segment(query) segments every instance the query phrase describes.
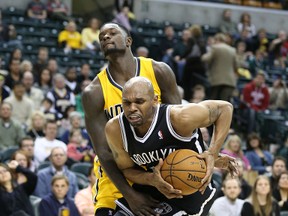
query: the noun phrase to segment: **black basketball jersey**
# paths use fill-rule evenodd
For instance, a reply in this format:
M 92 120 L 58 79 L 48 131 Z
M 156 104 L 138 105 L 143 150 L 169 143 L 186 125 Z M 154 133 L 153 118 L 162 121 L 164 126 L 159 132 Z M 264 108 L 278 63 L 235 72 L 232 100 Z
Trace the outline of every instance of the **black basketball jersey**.
M 157 109 L 151 125 L 148 131 L 144 137 L 138 137 L 135 132 L 134 128 L 131 126 L 126 118 L 122 113 L 119 119 L 124 147 L 124 148 L 129 154 L 131 158 L 134 162 L 140 166 L 144 166 L 148 169 L 158 164 L 159 158 L 165 159 L 169 154 L 178 149 L 190 149 L 195 151 L 201 154 L 205 149 L 204 144 L 202 139 L 202 135 L 199 129 L 196 129 L 190 137 L 183 137 L 177 134 L 174 130 L 171 124 L 170 119 L 170 111 L 171 105 L 166 105 L 162 104 L 157 106 Z
M 158 164 L 160 158 L 165 159 L 169 154 L 178 149 L 191 149 L 201 154 L 205 149 L 205 147 L 200 129 L 196 129 L 191 135 L 190 137 L 183 137 L 176 133 L 171 125 L 170 116 L 171 105 L 166 105 L 162 104 L 157 106 L 157 108 L 151 125 L 146 134 L 142 137 L 137 136 L 133 127 L 129 123 L 123 113 L 120 113 L 119 120 L 124 148 L 128 153 L 131 159 L 140 166 L 145 166 L 149 172 L 150 169 Z M 206 189 L 204 194 L 202 195 L 199 191 L 191 195 L 185 196 L 181 199 L 168 199 L 155 188 L 150 186 L 145 185 L 133 184 L 135 190 L 151 195 L 158 200 L 167 203 L 172 209 L 176 208 L 177 209 L 184 210 L 186 214 L 198 216 L 207 214 L 213 202 L 216 189 L 210 184 Z M 172 214 L 164 214 L 169 216 Z

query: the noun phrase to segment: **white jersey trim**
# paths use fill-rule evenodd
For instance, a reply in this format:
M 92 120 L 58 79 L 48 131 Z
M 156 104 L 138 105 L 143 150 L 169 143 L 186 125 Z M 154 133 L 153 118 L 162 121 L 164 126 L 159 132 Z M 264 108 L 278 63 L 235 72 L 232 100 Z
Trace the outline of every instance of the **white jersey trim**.
M 156 111 L 154 115 L 153 120 L 151 124 L 149 129 L 143 137 L 143 138 L 137 136 L 133 126 L 132 126 L 129 124 L 132 131 L 134 137 L 136 141 L 140 142 L 141 143 L 145 143 L 152 133 L 157 123 L 160 107 L 159 103 L 158 105 L 157 103 Z
M 123 143 L 123 146 L 126 152 L 128 152 L 128 145 L 126 133 L 124 123 L 123 124 L 124 113 L 122 112 L 119 116 L 118 118 L 120 126 L 122 139 Z

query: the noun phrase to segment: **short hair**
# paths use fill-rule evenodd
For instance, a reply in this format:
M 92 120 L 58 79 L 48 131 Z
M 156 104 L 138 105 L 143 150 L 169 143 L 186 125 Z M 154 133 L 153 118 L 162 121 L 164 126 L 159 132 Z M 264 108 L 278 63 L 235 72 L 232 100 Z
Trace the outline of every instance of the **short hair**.
M 57 125 L 57 121 L 52 119 L 48 119 L 45 124 L 44 127 L 45 128 L 47 128 L 48 123 L 49 124 L 53 124 Z
M 10 103 L 6 101 L 3 101 L 1 105 L 0 103 L 0 107 L 1 109 L 3 105 L 8 105 L 12 111 L 13 107 L 14 106 Z
M 222 187 L 225 188 L 226 183 L 230 180 L 234 180 L 234 178 L 237 182 L 239 187 L 241 188 L 241 182 L 238 177 L 235 178 L 228 175 L 227 174 L 225 178 L 222 182 Z
M 107 22 L 109 23 L 105 23 L 103 26 L 108 24 L 112 24 L 117 25 L 125 32 L 128 37 L 131 37 L 131 33 L 130 32 L 127 28 L 120 24 L 115 22 Z
M 61 180 L 65 180 L 66 184 L 69 186 L 70 185 L 68 177 L 64 175 L 60 174 L 57 174 L 53 176 L 51 180 L 51 186 L 53 186 L 56 181 Z
M 27 168 L 29 168 L 31 164 L 31 162 L 27 154 L 22 150 L 18 150 L 14 152 L 11 157 L 11 160 L 16 160 L 16 156 L 17 154 L 21 154 L 24 155 L 27 161 Z
M 26 136 L 22 138 L 19 143 L 19 148 L 21 149 L 24 141 L 29 140 L 33 141 L 34 144 L 34 139 L 30 136 Z
M 259 148 L 263 149 L 263 145 L 262 141 L 260 137 L 256 132 L 253 132 L 249 134 L 247 140 L 247 150 L 250 151 L 248 150 L 253 150 L 253 148 L 251 146 L 250 141 L 254 139 L 257 139 L 259 142 Z
M 24 89 L 25 87 L 22 81 L 16 81 L 15 83 L 14 81 L 13 88 L 13 89 L 17 86 L 22 86 Z
M 273 159 L 272 166 L 273 167 L 276 161 L 280 161 L 279 160 L 284 162 L 286 168 L 286 162 L 287 162 L 285 158 L 281 156 L 277 156 Z
M 81 119 L 82 119 L 82 116 L 80 112 L 76 111 L 71 111 L 73 112 L 69 113 L 69 120 L 71 121 L 75 118 L 77 117 Z

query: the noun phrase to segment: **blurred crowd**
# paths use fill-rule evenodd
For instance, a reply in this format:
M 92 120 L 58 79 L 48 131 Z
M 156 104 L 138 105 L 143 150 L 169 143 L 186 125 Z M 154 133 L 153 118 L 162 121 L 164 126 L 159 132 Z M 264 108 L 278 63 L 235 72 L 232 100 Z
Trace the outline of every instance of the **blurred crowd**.
M 195 103 L 208 99 L 219 99 L 232 102 L 244 125 L 244 129 L 238 126 L 238 118 L 234 118 L 230 133 L 221 152 L 237 158 L 240 172 L 239 179 L 233 179 L 226 173 L 221 170 L 215 170 L 213 178 L 219 193 L 219 197 L 212 206 L 211 215 L 222 215 L 226 211 L 245 211 L 245 215 L 272 215 L 272 212 L 288 211 L 288 204 L 287 200 L 288 188 L 287 160 L 288 156 L 288 136 L 282 136 L 274 150 L 263 138 L 256 120 L 259 113 L 266 113 L 284 115 L 288 105 L 288 92 L 286 86 L 288 43 L 286 31 L 281 30 L 272 37 L 264 28 L 259 28 L 253 24 L 250 14 L 245 12 L 241 16 L 238 23 L 233 20 L 233 11 L 229 9 L 224 10 L 216 34 L 207 34 L 205 27 L 198 25 L 189 25 L 175 31 L 175 26 L 170 23 L 163 24 L 159 30 L 163 33 L 156 48 L 147 43 L 139 28 L 140 22 L 133 12 L 133 1 L 115 1 L 115 16 L 113 21 L 125 26 L 131 33 L 134 40 L 133 52 L 137 56 L 150 57 L 168 64 L 174 71 L 184 103 L 191 102 Z M 0 61 L 0 149 L 1 153 L 0 176 L 0 203 L 5 205 L 0 215 L 35 215 L 35 205 L 40 216 L 44 216 L 53 211 L 56 216 L 60 210 L 62 215 L 94 215 L 92 192 L 95 179 L 92 166 L 95 156 L 83 119 L 84 115 L 81 100 L 82 90 L 90 83 L 97 71 L 92 71 L 89 62 L 84 63 L 79 67 L 60 67 L 56 59 L 50 57 L 48 47 L 39 47 L 36 59 L 23 58 L 23 45 L 17 36 L 17 28 L 12 24 L 1 22 L 0 29 L 0 41 L 14 48 L 5 64 Z M 27 17 L 33 20 L 48 20 L 65 22 L 65 28 L 58 35 L 57 46 L 67 55 L 77 49 L 93 55 L 100 51 L 98 35 L 103 20 L 92 17 L 84 28 L 79 28 L 68 7 L 60 0 L 48 0 L 45 4 L 38 0 L 32 0 L 27 7 Z M 208 146 L 213 128 L 201 128 L 203 138 Z M 77 165 L 87 168 L 84 174 L 76 169 Z M 22 201 L 9 202 L 18 196 Z M 36 206 L 31 197 L 40 201 Z

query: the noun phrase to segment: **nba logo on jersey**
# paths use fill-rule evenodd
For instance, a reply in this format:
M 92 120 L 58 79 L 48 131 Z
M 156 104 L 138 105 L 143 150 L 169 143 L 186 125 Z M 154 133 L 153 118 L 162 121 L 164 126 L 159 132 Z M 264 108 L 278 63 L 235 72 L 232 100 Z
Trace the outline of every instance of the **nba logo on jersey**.
M 158 130 L 158 135 L 159 139 L 163 139 L 163 135 L 161 129 L 159 132 Z

